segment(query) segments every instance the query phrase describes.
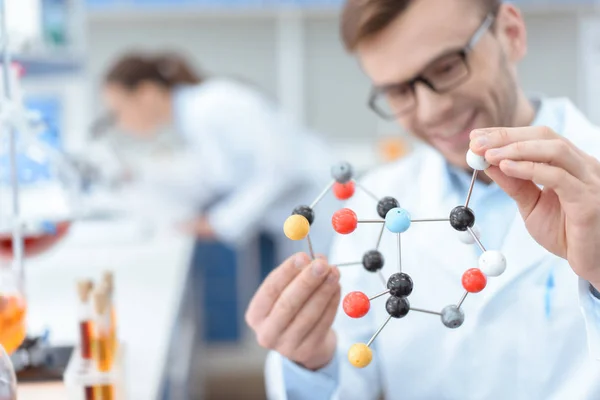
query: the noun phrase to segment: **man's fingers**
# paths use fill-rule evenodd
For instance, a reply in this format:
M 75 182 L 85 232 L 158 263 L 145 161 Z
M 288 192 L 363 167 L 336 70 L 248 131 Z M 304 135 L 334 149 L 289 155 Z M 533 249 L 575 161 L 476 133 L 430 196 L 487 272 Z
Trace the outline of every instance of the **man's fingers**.
M 553 189 L 560 198 L 565 201 L 574 203 L 578 201 L 578 197 L 583 191 L 583 183 L 568 173 L 564 169 L 546 164 L 530 162 L 531 161 L 521 161 L 503 160 L 499 166 L 500 170 L 507 176 L 524 180 L 528 180 L 548 188 Z
M 290 257 L 268 275 L 257 291 L 249 305 L 246 314 L 246 321 L 249 326 L 253 328 L 255 327 L 266 318 L 279 297 L 285 289 L 300 273 L 303 267 L 310 263 L 310 257 L 304 253 L 298 253 Z
M 476 153 L 481 155 L 486 150 L 493 148 L 502 147 L 515 142 L 533 140 L 540 140 L 561 139 L 563 138 L 547 127 L 539 126 L 527 126 L 529 127 L 509 128 L 491 128 L 479 129 L 472 131 L 470 135 L 471 141 L 471 149 Z
M 287 285 L 273 306 L 269 314 L 262 322 L 259 326 L 260 334 L 259 340 L 264 347 L 273 347 L 277 340 L 300 310 L 325 280 L 328 275 L 331 268 L 324 260 L 316 259 L 306 268 L 291 282 Z
M 280 343 L 288 343 L 296 348 L 315 327 L 327 308 L 331 299 L 336 293 L 340 291 L 339 280 L 340 274 L 338 268 L 331 268 L 328 276 L 318 289 L 309 299 L 292 321 L 283 334 L 280 339 Z
M 490 178 L 517 203 L 520 212 L 523 218 L 526 219 L 535 207 L 541 194 L 541 190 L 531 181 L 519 179 L 514 177 L 508 176 L 496 166 L 491 166 L 484 171 Z
M 305 337 L 297 350 L 297 354 L 303 354 L 319 347 L 329 331 L 331 329 L 335 319 L 341 298 L 341 290 L 339 288 L 331 298 L 327 306 L 316 325 L 308 333 L 306 337 Z
M 485 152 L 485 157 L 487 161 L 493 165 L 498 165 L 502 160 L 507 159 L 515 161 L 529 161 L 539 163 L 545 163 L 562 168 L 577 178 L 584 180 L 586 172 L 585 160 L 579 152 L 575 150 L 573 146 L 563 140 L 554 139 L 550 140 L 538 140 L 520 141 L 512 143 L 502 147 L 490 149 Z

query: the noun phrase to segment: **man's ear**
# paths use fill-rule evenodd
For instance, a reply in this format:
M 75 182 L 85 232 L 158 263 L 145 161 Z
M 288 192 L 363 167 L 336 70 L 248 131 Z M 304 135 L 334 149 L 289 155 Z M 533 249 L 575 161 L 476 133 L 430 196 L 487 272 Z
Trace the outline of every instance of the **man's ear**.
M 506 3 L 501 5 L 498 11 L 494 27 L 494 32 L 500 43 L 508 60 L 514 63 L 518 62 L 526 56 L 527 50 L 527 32 L 525 22 L 519 9 L 512 5 Z

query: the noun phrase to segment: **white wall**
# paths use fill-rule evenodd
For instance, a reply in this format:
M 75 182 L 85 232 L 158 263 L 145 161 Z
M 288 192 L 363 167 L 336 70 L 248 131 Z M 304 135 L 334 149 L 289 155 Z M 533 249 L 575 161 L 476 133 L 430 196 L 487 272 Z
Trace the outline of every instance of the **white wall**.
M 89 71 L 94 81 L 98 80 L 111 62 L 123 52 L 132 49 L 164 49 L 181 52 L 190 57 L 197 67 L 208 72 L 239 76 L 250 79 L 274 96 L 277 91 L 275 76 L 275 52 L 274 19 L 260 18 L 248 20 L 240 19 L 230 19 L 218 20 L 178 18 L 159 20 L 158 19 L 132 19 L 110 19 L 91 20 L 88 29 Z
M 121 52 L 133 47 L 178 49 L 191 56 L 198 65 L 211 72 L 240 76 L 250 79 L 275 97 L 278 93 L 277 23 L 274 15 L 253 16 L 248 18 L 225 16 L 208 17 L 197 15 L 184 16 L 180 15 L 151 17 L 122 16 L 118 18 L 92 15 L 89 22 L 88 48 L 90 53 L 89 70 L 94 80 L 98 79 L 108 63 Z M 301 54 L 306 64 L 298 70 L 304 81 L 302 111 L 307 124 L 338 143 L 369 143 L 379 134 L 389 134 L 399 131 L 396 126 L 379 121 L 366 107 L 369 84 L 354 60 L 343 51 L 339 41 L 337 16 L 331 14 L 306 17 L 303 24 L 304 48 Z M 529 55 L 519 68 L 520 80 L 526 91 L 540 92 L 552 96 L 567 96 L 579 105 L 585 96 L 579 86 L 578 21 L 576 13 L 551 13 L 543 14 L 525 14 L 529 32 Z
M 542 92 L 549 96 L 565 96 L 576 102 L 580 102 L 580 94 L 578 88 L 578 25 L 577 16 L 573 14 L 567 15 L 525 15 L 528 32 L 528 55 L 522 63 L 519 70 L 520 82 L 527 91 Z
M 307 47 L 306 56 L 307 76 L 306 80 L 307 92 L 307 109 L 308 123 L 318 129 L 339 140 L 364 139 L 377 133 L 377 117 L 368 110 L 366 105 L 369 92 L 369 83 L 355 60 L 344 51 L 339 39 L 337 18 L 316 18 L 306 21 L 306 41 Z
M 89 71 L 94 82 L 98 81 L 110 61 L 123 51 L 135 47 L 180 50 L 191 56 L 197 65 L 217 74 L 230 74 L 247 78 L 275 97 L 278 97 L 277 66 L 277 26 L 275 18 L 267 16 L 248 18 L 225 17 L 215 20 L 204 18 L 183 18 L 179 17 L 167 18 L 159 23 L 151 18 L 140 18 L 135 20 L 100 18 L 90 18 L 88 44 L 90 50 Z M 368 82 L 351 57 L 345 54 L 339 44 L 336 17 L 308 19 L 303 25 L 305 46 L 304 59 L 305 98 L 303 104 L 305 111 L 305 123 L 330 137 L 337 139 L 360 139 L 377 131 L 377 120 L 365 107 L 369 88 Z

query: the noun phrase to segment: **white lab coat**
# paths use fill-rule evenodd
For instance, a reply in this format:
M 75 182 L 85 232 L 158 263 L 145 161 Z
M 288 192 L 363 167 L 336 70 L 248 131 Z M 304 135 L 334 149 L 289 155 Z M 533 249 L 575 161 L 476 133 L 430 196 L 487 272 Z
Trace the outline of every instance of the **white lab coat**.
M 293 242 L 284 236 L 282 227 L 285 219 L 301 201 L 309 202 L 316 198 L 330 180 L 330 167 L 333 162 L 325 143 L 312 132 L 293 123 L 264 96 L 244 85 L 231 80 L 211 79 L 198 85 L 178 87 L 174 92 L 174 127 L 184 140 L 184 150 L 176 154 L 176 159 L 154 166 L 149 185 L 153 184 L 188 215 L 193 215 L 210 206 L 205 212 L 219 239 L 234 245 L 243 245 L 260 231 L 271 233 L 277 242 L 279 261 L 296 251 L 307 250 L 306 242 Z M 328 249 L 333 231 L 327 221 L 320 217 L 311 230 L 311 237 L 317 249 Z M 316 214 L 331 215 L 336 205 L 333 196 L 329 195 L 315 207 Z
M 487 287 L 480 293 L 468 296 L 464 304 L 465 322 L 459 329 L 451 330 L 443 326 L 438 317 L 413 311 L 400 320 L 392 319 L 375 341 L 373 361 L 366 369 L 356 369 L 346 359 L 347 350 L 356 342 L 365 343 L 388 316 L 385 307 L 385 297 L 375 300 L 367 317 L 352 320 L 339 310 L 335 326 L 339 340 L 338 352 L 341 384 L 333 398 L 344 400 L 376 400 L 382 390 L 388 399 L 467 400 L 497 399 L 550 400 L 600 400 L 600 301 L 591 296 L 587 284 L 579 279 L 565 261 L 550 254 L 530 237 L 519 214 L 506 216 L 513 221 L 500 250 L 508 261 L 506 272 L 498 278 L 489 278 Z M 464 292 L 461 285 L 461 275 L 466 269 L 478 266 L 478 254 L 457 239 L 457 233 L 446 223 L 414 224 L 402 238 L 402 256 L 404 269 L 414 280 L 414 289 L 409 298 L 412 307 L 439 311 L 449 304 L 456 304 Z M 440 181 L 444 167 L 443 157 L 434 150 L 423 148 L 397 163 L 380 168 L 365 178 L 363 184 L 373 192 L 395 196 L 414 218 L 446 216 L 453 207 L 464 202 L 464 198 L 443 195 Z M 583 150 L 600 158 L 600 130 L 593 126 L 571 105 L 561 100 L 547 100 L 545 107 L 566 107 L 565 135 Z M 330 257 L 331 263 L 360 260 L 369 246 L 374 246 L 380 226 L 362 225 L 351 235 L 336 237 Z M 342 295 L 357 289 L 373 296 L 383 290 L 378 276 L 357 267 L 341 269 Z M 286 399 L 282 378 L 282 358 L 272 351 L 267 360 L 267 382 L 271 399 Z M 387 262 L 382 271 L 385 278 L 398 271 L 396 236 L 386 231 L 380 248 Z M 362 218 L 376 218 L 372 198 L 358 193 L 347 205 Z M 549 267 L 555 267 L 554 312 L 550 320 L 544 314 L 544 295 L 547 272 Z M 314 373 L 315 392 L 311 399 L 323 399 L 317 389 L 328 379 Z M 564 377 L 551 382 L 550 377 Z M 485 231 L 481 240 L 485 245 Z

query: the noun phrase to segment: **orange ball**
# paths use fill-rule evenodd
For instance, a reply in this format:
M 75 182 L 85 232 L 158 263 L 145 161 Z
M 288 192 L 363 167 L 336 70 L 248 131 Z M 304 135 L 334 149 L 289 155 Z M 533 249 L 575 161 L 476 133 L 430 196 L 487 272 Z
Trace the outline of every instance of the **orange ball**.
M 372 350 L 365 344 L 361 343 L 357 343 L 352 345 L 348 353 L 348 359 L 350 363 L 354 366 L 358 368 L 363 368 L 369 365 L 372 360 Z
M 304 216 L 297 214 L 288 217 L 285 222 L 283 229 L 285 234 L 289 239 L 294 240 L 301 240 L 305 238 L 308 234 L 310 230 L 310 225 L 308 220 Z

